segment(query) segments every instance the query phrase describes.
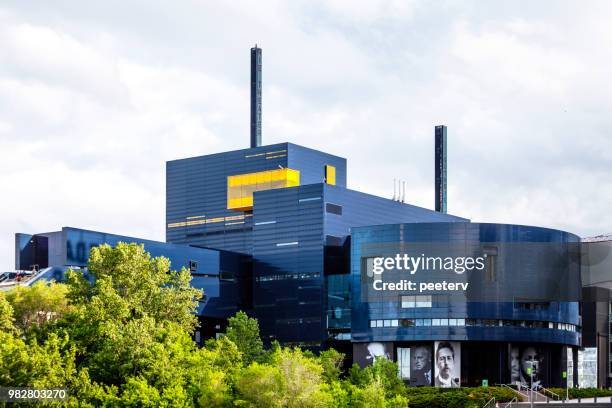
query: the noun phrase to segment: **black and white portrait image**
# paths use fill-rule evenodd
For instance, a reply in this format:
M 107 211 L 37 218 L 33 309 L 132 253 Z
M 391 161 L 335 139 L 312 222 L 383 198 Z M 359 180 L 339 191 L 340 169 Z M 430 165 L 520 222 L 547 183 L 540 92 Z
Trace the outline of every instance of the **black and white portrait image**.
M 510 381 L 513 385 L 520 381 L 520 362 L 519 347 L 514 345 L 513 344 L 510 348 L 509 360 L 510 374 Z
M 432 349 L 431 344 L 417 344 L 411 347 L 410 366 L 410 385 L 419 386 L 430 386 L 432 383 Z
M 435 387 L 449 388 L 460 387 L 460 342 L 437 341 L 439 342 L 435 342 Z
M 540 348 L 532 345 L 528 345 L 520 348 L 519 360 L 520 382 L 525 385 L 532 387 L 536 389 L 540 387 L 543 376 L 543 372 L 544 354 Z

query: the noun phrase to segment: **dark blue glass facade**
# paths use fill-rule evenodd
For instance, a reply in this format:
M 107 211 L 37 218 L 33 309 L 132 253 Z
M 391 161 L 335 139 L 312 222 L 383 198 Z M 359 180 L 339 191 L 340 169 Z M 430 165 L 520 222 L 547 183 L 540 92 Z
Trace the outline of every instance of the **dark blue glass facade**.
M 477 241 L 483 244 L 495 243 L 500 254 L 504 253 L 505 245 L 533 243 L 579 243 L 579 237 L 563 231 L 520 225 L 470 223 L 413 223 L 353 228 L 351 238 L 351 339 L 357 349 L 362 345 L 377 342 L 393 344 L 394 348 L 420 344 L 431 344 L 436 341 L 448 341 L 463 342 L 463 366 L 462 384 L 475 386 L 484 374 L 476 368 L 479 364 L 479 351 L 501 361 L 484 363 L 497 367 L 485 377 L 500 383 L 509 383 L 508 352 L 512 345 L 525 344 L 543 348 L 549 359 L 549 376 L 543 380 L 545 384 L 560 385 L 561 364 L 556 370 L 554 361 L 567 361 L 566 347 L 579 346 L 581 342 L 579 302 L 554 302 L 542 288 L 542 301 L 537 302 L 518 299 L 514 302 L 449 302 L 447 297 L 434 295 L 422 304 L 403 304 L 400 295 L 396 301 L 362 302 L 360 283 L 367 255 L 361 250 L 370 244 L 424 242 L 462 242 Z M 516 268 L 512 260 L 500 257 L 495 261 L 496 279 L 502 280 L 507 277 L 533 285 L 543 280 L 555 281 L 554 271 L 559 260 L 551 258 L 535 259 Z M 549 267 L 540 267 L 547 262 Z
M 243 212 L 227 209 L 227 180 L 229 176 L 287 168 L 300 171 L 300 185 L 320 183 L 324 180 L 324 165 L 333 165 L 336 169 L 336 185 L 346 187 L 346 159 L 288 143 L 272 145 L 170 161 L 166 164 L 166 240 L 171 243 L 188 244 L 250 254 L 253 248 L 252 235 L 253 226 L 250 212 Z
M 33 235 L 25 234 L 16 234 L 16 269 L 28 269 L 31 265 L 31 259 L 38 260 L 38 264 L 41 269 L 50 267 L 49 278 L 63 280 L 64 272 L 70 267 L 85 268 L 91 249 L 103 244 L 114 246 L 120 242 L 143 244 L 145 250 L 154 257 L 163 256 L 170 260 L 172 269 L 188 268 L 192 274 L 192 286 L 203 290 L 205 294 L 198 307 L 198 312 L 202 317 L 225 318 L 233 315 L 239 310 L 248 308 L 250 296 L 244 285 L 248 283 L 248 276 L 250 272 L 250 257 L 236 253 L 161 242 L 68 227 L 64 227 L 61 231 Z
M 337 333 L 346 332 L 349 315 L 348 260 L 349 237 L 352 227 L 395 222 L 464 222 L 464 219 L 327 184 L 314 184 L 299 187 L 255 192 L 253 217 L 253 268 L 254 276 L 253 297 L 254 315 L 259 318 L 262 331 L 266 338 L 315 347 L 320 347 Z M 333 294 L 326 292 L 326 286 L 331 286 Z

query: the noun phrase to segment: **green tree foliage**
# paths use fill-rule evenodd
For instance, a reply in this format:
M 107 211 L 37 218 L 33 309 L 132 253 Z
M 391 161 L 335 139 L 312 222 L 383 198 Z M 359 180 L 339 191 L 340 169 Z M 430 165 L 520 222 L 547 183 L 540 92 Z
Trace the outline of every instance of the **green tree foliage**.
M 285 348 L 278 351 L 273 358 L 275 365 L 279 370 L 284 380 L 285 385 L 284 394 L 287 399 L 287 407 L 296 407 L 319 406 L 323 397 L 321 387 L 323 368 L 315 359 L 306 357 L 299 349 L 291 349 Z
M 196 322 L 194 312 L 200 292 L 189 286 L 190 276 L 186 270 L 173 272 L 166 258 L 151 258 L 140 245 L 119 243 L 115 248 L 102 246 L 92 250 L 88 269 L 94 277 L 93 283 L 78 273 L 69 273 L 68 284 L 37 284 L 30 288 L 16 288 L 4 295 L 0 292 L 0 386 L 68 387 L 70 398 L 64 405 L 74 407 L 222 407 L 322 408 L 377 407 L 383 408 L 481 406 L 492 396 L 509 400 L 511 391 L 494 387 L 469 389 L 406 388 L 397 376 L 397 364 L 378 358 L 373 365 L 363 369 L 353 365 L 346 378 L 342 372 L 343 355 L 334 350 L 323 351 L 319 355 L 296 348 L 286 348 L 275 342 L 264 352 L 257 321 L 240 312 L 230 319 L 227 336 L 207 341 L 205 347 L 199 348 L 191 338 Z
M 240 398 L 238 401 L 239 406 L 269 408 L 283 406 L 283 391 L 284 387 L 282 375 L 277 367 L 268 365 L 264 365 L 254 362 L 242 371 L 237 379 L 236 387 Z
M 61 317 L 69 311 L 69 306 L 66 297 L 67 290 L 66 285 L 43 281 L 39 281 L 29 287 L 23 286 L 16 286 L 6 294 L 6 298 L 11 305 L 14 312 L 15 326 L 26 333 L 32 326 L 36 326 L 40 327 L 47 323 L 55 320 Z
M 363 388 L 375 383 L 379 385 L 384 392 L 386 396 L 391 397 L 395 395 L 401 395 L 404 391 L 405 387 L 398 375 L 398 368 L 396 363 L 383 358 L 377 358 L 371 366 L 361 369 L 355 363 L 349 371 L 349 381 L 358 387 Z
M 263 354 L 263 344 L 260 337 L 258 320 L 249 318 L 246 313 L 239 311 L 235 316 L 228 319 L 229 324 L 227 330 L 227 337 L 237 346 L 239 351 L 242 353 L 245 364 L 249 364 Z
M 329 407 L 332 403 L 331 395 L 328 391 L 329 387 L 323 384 L 323 368 L 317 359 L 304 354 L 300 349 L 278 348 L 270 358 L 271 363 L 263 365 L 255 362 L 241 372 L 237 382 L 237 387 L 240 405 L 251 407 Z
M 326 381 L 330 382 L 338 380 L 340 375 L 342 371 L 342 367 L 345 355 L 339 352 L 334 349 L 330 349 L 321 352 L 319 356 L 319 360 L 323 368 L 323 376 Z
M 28 343 L 10 333 L 0 332 L 0 386 L 27 386 L 50 387 L 64 386 L 70 383 L 75 371 L 75 349 L 68 344 L 68 338 L 62 338 L 54 334 L 50 335 L 43 344 L 39 344 L 35 341 Z
M 180 271 L 171 271 L 169 259 L 162 257 L 152 258 L 144 249 L 144 245 L 120 243 L 115 247 L 104 245 L 92 249 L 88 265 L 89 273 L 95 278 L 95 283 L 91 284 L 78 273 L 69 273 L 68 283 L 69 289 L 68 296 L 74 304 L 85 307 L 90 318 L 97 322 L 114 321 L 120 323 L 149 316 L 158 324 L 163 325 L 169 323 L 179 326 L 191 334 L 198 321 L 193 313 L 202 294 L 190 286 L 191 275 L 185 267 Z
M 0 291 L 0 333 L 13 333 L 15 329 L 14 324 L 13 310 L 12 307 L 6 299 L 4 293 Z
M 386 408 L 385 391 L 380 381 L 375 379 L 373 382 L 363 384 L 361 387 L 354 386 L 350 387 L 351 394 L 350 395 L 349 406 L 361 408 Z

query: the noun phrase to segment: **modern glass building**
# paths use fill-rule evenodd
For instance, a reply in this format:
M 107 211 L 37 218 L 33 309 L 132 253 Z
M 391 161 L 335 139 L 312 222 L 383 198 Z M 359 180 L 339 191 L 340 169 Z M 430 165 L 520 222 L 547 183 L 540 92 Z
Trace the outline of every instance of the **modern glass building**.
M 467 219 L 445 213 L 445 193 L 439 212 L 347 189 L 347 164 L 344 158 L 289 143 L 284 143 L 170 161 L 166 165 L 166 243 L 69 228 L 54 233 L 16 236 L 17 268 L 85 266 L 90 247 L 104 243 L 141 242 L 152 255 L 170 257 L 174 268 L 189 267 L 193 275 L 193 284 L 207 293 L 199 309 L 201 326 L 197 341 L 224 332 L 227 318 L 241 309 L 259 320 L 263 339 L 320 350 L 332 346 L 348 354 L 352 360 L 363 366 L 382 356 L 398 361 L 401 377 L 410 385 L 434 385 L 445 387 L 517 382 L 556 386 L 577 383 L 581 348 L 585 339 L 582 298 L 580 237 L 567 232 L 533 226 L 475 223 Z M 378 293 L 374 288 L 378 258 L 393 258 L 397 255 L 413 256 L 414 260 L 440 259 L 440 270 L 421 267 L 419 272 L 399 274 L 397 266 L 386 271 L 379 283 L 394 284 L 393 277 L 420 283 L 445 282 L 445 287 L 417 291 L 398 286 Z M 465 285 L 464 290 L 452 292 L 459 284 L 448 285 L 447 275 Z M 447 257 L 454 262 L 452 273 L 441 266 Z M 536 378 L 526 378 L 526 367 L 533 367 Z M 440 186 L 444 186 L 445 171 L 440 174 Z
M 407 382 L 418 385 L 434 385 L 442 368 L 438 360 L 441 344 L 450 345 L 454 354 L 452 386 L 478 386 L 484 380 L 493 383 L 531 382 L 525 368 L 533 366 L 535 373 L 534 381 L 547 386 L 563 386 L 562 372 L 577 358 L 576 350 L 581 343 L 579 306 L 580 292 L 579 237 L 563 231 L 519 225 L 468 223 L 411 223 L 353 228 L 352 234 L 351 265 L 351 333 L 354 359 L 361 365 L 366 365 L 378 349 L 400 363 L 400 374 Z M 390 256 L 399 252 L 432 254 L 445 253 L 465 259 L 483 257 L 483 269 L 463 272 L 460 281 L 470 285 L 468 290 L 457 295 L 447 290 L 429 290 L 425 293 L 407 290 L 388 293 L 368 291 L 373 257 Z M 428 274 L 422 281 L 443 281 L 430 276 L 436 272 L 424 270 L 409 276 L 414 280 L 421 274 Z M 425 355 L 428 360 L 426 366 L 419 366 L 416 358 Z M 450 280 L 454 277 L 444 273 L 445 278 Z
M 192 273 L 192 286 L 203 290 L 205 295 L 199 302 L 198 313 L 207 324 L 202 326 L 196 337 L 213 336 L 225 326 L 226 319 L 240 310 L 246 309 L 250 306 L 243 303 L 250 298 L 250 287 L 246 287 L 251 268 L 250 257 L 228 251 L 203 248 L 185 245 L 167 243 L 69 227 L 65 227 L 58 231 L 48 233 L 30 234 L 17 233 L 15 237 L 15 257 L 17 270 L 35 269 L 39 271 L 35 278 L 27 282 L 29 286 L 41 279 L 63 280 L 67 269 L 82 270 L 86 273 L 87 262 L 91 249 L 102 244 L 115 245 L 120 242 L 142 244 L 147 252 L 153 257 L 162 256 L 169 258 L 173 270 L 187 269 Z
M 288 143 L 272 145 L 171 161 L 166 163 L 166 239 L 168 243 L 188 244 L 228 250 L 249 254 L 253 252 L 253 192 L 258 191 L 327 182 L 342 187 L 346 187 L 346 159 Z

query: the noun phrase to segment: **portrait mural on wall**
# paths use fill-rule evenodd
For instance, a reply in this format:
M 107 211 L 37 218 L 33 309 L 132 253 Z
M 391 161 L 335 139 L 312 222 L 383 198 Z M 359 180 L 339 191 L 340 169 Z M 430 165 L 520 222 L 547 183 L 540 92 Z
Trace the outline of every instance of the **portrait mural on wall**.
M 523 346 L 512 345 L 510 349 L 510 353 L 509 357 L 510 361 L 510 379 L 512 383 L 520 383 L 526 386 L 536 389 L 540 388 L 544 376 L 545 364 L 545 353 L 540 347 L 533 345 L 521 345 Z
M 520 363 L 519 350 L 518 346 L 512 345 L 510 348 L 509 358 L 510 376 L 510 383 L 515 384 L 520 383 Z
M 393 343 L 389 342 L 371 342 L 369 343 L 361 343 L 355 344 L 353 349 L 354 353 L 354 361 L 361 367 L 372 365 L 377 358 L 384 358 L 389 360 L 393 360 Z
M 437 341 L 435 344 L 435 356 L 434 360 L 435 366 L 435 387 L 451 388 L 460 387 L 461 379 L 460 373 L 461 361 L 461 345 L 459 342 Z
M 370 365 L 372 363 L 378 358 L 383 358 L 387 359 L 387 360 L 391 358 L 391 353 L 390 348 L 391 344 L 387 343 L 377 342 L 372 342 L 367 344 L 366 349 L 367 350 L 366 359 Z
M 410 385 L 419 386 L 430 386 L 432 383 L 432 348 L 431 344 L 416 344 L 411 347 L 410 372 Z

